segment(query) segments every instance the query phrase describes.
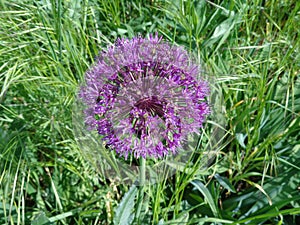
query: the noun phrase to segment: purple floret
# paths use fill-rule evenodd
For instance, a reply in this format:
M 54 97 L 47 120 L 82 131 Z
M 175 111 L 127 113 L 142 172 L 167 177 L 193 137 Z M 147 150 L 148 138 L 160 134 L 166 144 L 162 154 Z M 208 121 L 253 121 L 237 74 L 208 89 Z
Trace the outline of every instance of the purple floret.
M 188 54 L 183 48 L 170 45 L 162 41 L 162 38 L 155 35 L 148 38 L 136 37 L 132 39 L 118 39 L 115 44 L 101 53 L 94 67 L 86 73 L 85 79 L 86 83 L 80 90 L 80 98 L 86 104 L 85 115 L 85 123 L 89 129 L 95 129 L 107 146 L 126 158 L 131 154 L 135 157 L 151 157 L 160 158 L 172 154 L 176 154 L 178 150 L 187 139 L 188 134 L 198 133 L 206 117 L 210 112 L 206 98 L 210 92 L 207 82 L 198 78 L 200 73 L 198 65 L 191 60 Z

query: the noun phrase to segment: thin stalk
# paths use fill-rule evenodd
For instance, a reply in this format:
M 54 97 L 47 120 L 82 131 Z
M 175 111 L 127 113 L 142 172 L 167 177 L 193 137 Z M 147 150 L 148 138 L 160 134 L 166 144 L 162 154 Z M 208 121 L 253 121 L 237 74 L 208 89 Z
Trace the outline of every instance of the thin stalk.
M 139 190 L 137 202 L 137 208 L 135 216 L 135 220 L 139 225 L 139 220 L 140 214 L 142 207 L 144 196 L 144 189 L 145 181 L 146 163 L 146 159 L 142 157 L 140 157 L 140 166 L 139 183 Z

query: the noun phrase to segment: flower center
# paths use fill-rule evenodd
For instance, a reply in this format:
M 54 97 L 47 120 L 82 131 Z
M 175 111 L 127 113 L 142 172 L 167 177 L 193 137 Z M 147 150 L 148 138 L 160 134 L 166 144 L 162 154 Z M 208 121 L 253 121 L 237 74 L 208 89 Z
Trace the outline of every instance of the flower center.
M 161 118 L 163 118 L 164 115 L 163 108 L 164 101 L 160 101 L 157 97 L 153 96 L 149 97 L 147 97 L 139 100 L 136 102 L 134 106 L 142 110 L 144 110 L 148 112 L 153 116 L 157 115 Z

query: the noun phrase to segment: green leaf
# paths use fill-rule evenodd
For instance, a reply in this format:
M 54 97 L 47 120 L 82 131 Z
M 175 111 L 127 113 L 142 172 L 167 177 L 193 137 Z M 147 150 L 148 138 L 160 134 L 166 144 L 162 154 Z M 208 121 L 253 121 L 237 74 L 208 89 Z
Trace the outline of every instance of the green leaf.
M 217 223 L 222 224 L 232 224 L 233 222 L 232 220 L 228 220 L 216 218 L 206 217 L 205 218 L 195 219 L 191 221 L 194 224 L 201 224 L 211 222 L 213 224 Z
M 195 180 L 191 182 L 203 195 L 208 203 L 212 211 L 214 216 L 217 217 L 218 217 L 219 213 L 218 214 L 217 206 L 214 200 L 213 199 L 213 198 L 209 191 L 203 183 L 198 180 Z
M 187 212 L 183 212 L 178 215 L 178 218 L 171 220 L 166 221 L 166 223 L 162 218 L 157 225 L 169 225 L 178 224 L 183 225 L 188 224 L 189 220 L 189 213 Z
M 236 191 L 234 187 L 226 177 L 223 177 L 218 174 L 214 174 L 216 175 L 214 176 L 216 179 L 220 184 L 221 185 L 228 190 L 234 193 L 236 193 Z
M 59 221 L 71 216 L 75 215 L 76 214 L 78 210 L 73 210 L 68 212 L 62 213 L 60 214 L 49 218 L 49 221 L 52 222 Z
M 158 224 L 159 225 L 165 225 L 165 223 L 163 219 L 161 219 Z
M 32 221 L 31 225 L 47 225 L 51 224 L 49 219 L 46 216 L 44 212 L 40 212 L 42 213 L 38 214 L 36 218 Z
M 274 217 L 281 215 L 281 216 L 286 215 L 299 215 L 300 211 L 300 208 L 294 208 L 290 209 L 282 210 L 277 210 L 273 212 L 265 214 L 262 214 L 251 217 L 236 221 L 237 222 L 231 223 L 234 224 L 241 224 L 246 223 L 250 221 L 252 222 L 256 220 L 259 221 L 260 222 L 271 218 Z M 258 222 L 257 223 L 254 224 L 258 224 Z
M 238 19 L 237 18 L 234 13 L 235 12 L 232 12 L 229 17 L 229 18 L 224 21 L 217 26 L 214 31 L 214 32 L 210 38 L 203 44 L 205 47 L 209 47 L 213 45 L 213 44 L 217 42 L 219 43 L 217 47 L 218 49 L 223 42 L 224 44 L 225 39 L 229 36 L 230 32 L 233 28 Z
M 114 223 L 115 225 L 122 224 L 122 225 L 131 224 L 132 220 L 133 220 L 132 211 L 135 205 L 134 202 L 134 200 L 138 190 L 136 186 L 133 185 L 129 190 L 124 196 L 121 201 L 115 212 Z
M 236 136 L 236 138 L 241 147 L 243 147 L 245 150 L 246 147 L 244 142 L 245 142 L 246 135 L 244 135 L 241 133 L 237 133 Z

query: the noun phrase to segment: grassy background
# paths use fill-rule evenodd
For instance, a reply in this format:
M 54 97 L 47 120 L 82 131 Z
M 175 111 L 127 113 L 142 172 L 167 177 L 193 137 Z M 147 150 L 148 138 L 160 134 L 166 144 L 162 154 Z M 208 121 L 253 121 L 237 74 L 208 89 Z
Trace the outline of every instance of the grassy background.
M 170 42 L 184 46 L 199 57 L 205 68 L 206 73 L 213 78 L 220 88 L 224 102 L 222 113 L 226 120 L 220 125 L 225 132 L 222 142 L 216 149 L 217 155 L 213 164 L 205 170 L 201 169 L 201 160 L 196 160 L 193 168 L 180 171 L 174 176 L 162 183 L 147 187 L 145 204 L 143 208 L 143 224 L 300 224 L 300 140 L 300 77 L 299 37 L 300 11 L 300 2 L 283 0 L 255 1 L 230 0 L 226 1 L 184 0 L 171 1 L 77 0 L 71 1 L 49 0 L 30 1 L 26 0 L 1 0 L 0 6 L 0 224 L 31 224 L 35 225 L 52 224 L 111 224 L 123 218 L 117 209 L 118 205 L 129 207 L 121 198 L 132 189 L 124 185 L 117 185 L 100 177 L 95 169 L 84 159 L 74 138 L 72 127 L 72 107 L 77 89 L 87 69 L 93 62 L 99 51 L 115 41 L 117 37 L 132 37 L 136 35 L 157 32 Z

